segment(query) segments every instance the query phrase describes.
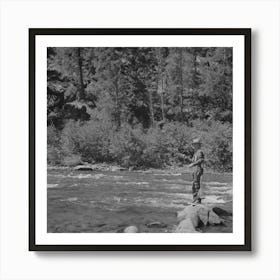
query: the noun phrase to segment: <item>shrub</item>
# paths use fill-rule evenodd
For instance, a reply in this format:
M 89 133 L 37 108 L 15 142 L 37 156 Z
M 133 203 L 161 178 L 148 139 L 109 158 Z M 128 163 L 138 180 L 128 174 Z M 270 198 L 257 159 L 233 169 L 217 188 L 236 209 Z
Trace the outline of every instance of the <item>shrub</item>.
M 228 124 L 214 121 L 204 122 L 199 122 L 197 121 L 192 123 L 195 130 L 195 133 L 199 134 L 201 137 L 206 158 L 205 162 L 207 167 L 213 170 L 222 171 L 232 171 L 232 128 L 231 124 Z
M 104 122 L 90 121 L 83 124 L 76 122 L 70 121 L 65 127 L 62 132 L 62 145 L 64 153 L 69 155 L 70 154 L 80 155 L 83 161 L 92 162 L 97 161 L 102 162 L 111 161 L 110 155 L 109 153 L 110 135 L 114 129 L 112 125 L 108 122 Z
M 124 124 L 118 129 L 108 120 L 92 120 L 83 123 L 82 122 L 69 121 L 61 132 L 52 127 L 48 127 L 48 164 L 61 164 L 70 166 L 78 164 L 82 161 L 91 162 L 113 162 L 125 167 L 147 168 L 151 167 L 156 168 L 160 168 L 169 165 L 179 165 L 191 163 L 190 162 L 194 152 L 191 145 L 193 138 L 197 137 L 201 138 L 205 155 L 205 164 L 207 169 L 221 171 L 232 171 L 232 125 L 213 121 L 204 122 L 200 121 L 193 121 L 190 126 L 177 122 L 168 123 L 164 125 L 162 129 L 155 127 L 145 130 L 140 126 L 132 128 L 129 124 Z
M 111 135 L 110 144 L 110 153 L 113 159 L 118 163 L 125 167 L 133 166 L 138 167 L 142 166 L 141 158 L 143 151 L 145 148 L 145 144 L 142 138 L 143 130 L 141 127 L 133 129 L 128 125 L 126 124 L 117 131 Z
M 48 164 L 55 165 L 57 165 L 61 163 L 62 155 L 61 145 L 60 138 L 60 134 L 58 130 L 53 126 L 48 126 L 47 129 L 47 160 Z
M 52 146 L 56 146 L 56 147 L 60 146 L 60 134 L 58 130 L 52 125 L 51 125 L 47 127 L 47 145 Z
M 192 128 L 187 126 L 184 124 L 177 122 L 172 122 L 174 123 L 169 123 L 164 126 L 163 131 L 167 138 L 168 136 L 169 151 L 171 152 L 170 155 L 173 160 L 173 162 L 178 163 L 189 163 L 191 160 L 193 152 L 191 145 L 192 140 L 194 137 Z
M 47 163 L 51 165 L 57 165 L 61 164 L 62 156 L 61 150 L 60 149 L 50 145 L 47 145 Z
M 167 140 L 165 136 L 160 129 L 157 129 L 151 128 L 147 133 L 143 135 L 143 141 L 145 144 L 141 158 L 142 163 L 144 166 L 156 168 L 161 167 L 167 164 L 168 164 L 169 160 L 168 154 L 169 154 L 168 142 L 165 140 Z
M 79 155 L 71 155 L 67 156 L 68 155 L 64 156 L 61 163 L 63 164 L 61 165 L 68 166 L 76 166 L 80 164 L 81 164 L 82 160 L 81 161 L 81 156 Z

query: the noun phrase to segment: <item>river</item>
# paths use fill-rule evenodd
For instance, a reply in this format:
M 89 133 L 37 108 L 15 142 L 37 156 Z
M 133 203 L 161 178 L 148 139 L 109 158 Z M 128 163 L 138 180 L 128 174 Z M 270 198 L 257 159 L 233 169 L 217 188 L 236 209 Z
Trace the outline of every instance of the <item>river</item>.
M 48 232 L 58 233 L 63 232 L 122 232 L 125 227 L 131 225 L 137 226 L 141 232 L 172 232 L 177 223 L 176 213 L 192 201 L 191 188 L 191 174 L 171 173 L 159 171 L 147 172 L 120 171 L 112 172 L 79 171 L 55 169 L 48 171 L 48 197 L 47 226 Z M 202 180 L 202 203 L 210 205 L 227 205 L 227 208 L 231 208 L 232 203 L 232 174 L 204 174 Z M 228 218 L 225 226 L 207 230 L 207 232 L 232 232 L 232 218 Z

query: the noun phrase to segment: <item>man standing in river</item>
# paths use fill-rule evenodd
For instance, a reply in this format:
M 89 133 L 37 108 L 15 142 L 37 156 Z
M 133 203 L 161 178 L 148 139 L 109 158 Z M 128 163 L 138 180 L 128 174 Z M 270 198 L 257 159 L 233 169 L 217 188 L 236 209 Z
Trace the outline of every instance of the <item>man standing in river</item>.
M 204 154 L 201 148 L 201 142 L 199 138 L 193 140 L 192 145 L 195 151 L 192 159 L 192 163 L 188 166 L 191 167 L 195 167 L 195 168 L 192 174 L 193 178 L 192 184 L 193 202 L 194 203 L 201 203 L 201 198 L 199 193 L 200 189 L 200 185 L 201 177 L 203 173 Z

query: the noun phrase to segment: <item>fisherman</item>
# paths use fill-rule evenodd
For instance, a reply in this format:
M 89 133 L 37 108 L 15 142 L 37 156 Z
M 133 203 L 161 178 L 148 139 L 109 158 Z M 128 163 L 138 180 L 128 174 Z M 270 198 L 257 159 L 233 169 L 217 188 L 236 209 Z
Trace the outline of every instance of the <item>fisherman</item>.
M 203 173 L 204 155 L 204 154 L 201 148 L 201 142 L 199 138 L 197 138 L 192 141 L 192 146 L 194 150 L 194 154 L 192 159 L 192 163 L 188 166 L 191 167 L 195 167 L 195 168 L 192 175 L 193 176 L 192 187 L 193 199 L 193 203 L 201 203 L 201 198 L 199 193 L 200 189 L 200 185 L 201 177 Z

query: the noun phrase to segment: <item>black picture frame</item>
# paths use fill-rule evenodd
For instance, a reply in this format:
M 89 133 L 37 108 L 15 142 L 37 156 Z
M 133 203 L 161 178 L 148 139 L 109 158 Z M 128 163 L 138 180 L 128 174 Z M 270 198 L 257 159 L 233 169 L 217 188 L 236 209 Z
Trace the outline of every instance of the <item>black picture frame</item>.
M 251 251 L 251 156 L 251 28 L 240 28 L 194 29 L 70 29 L 60 28 L 56 29 L 44 28 L 31 28 L 29 31 L 29 250 L 32 251 Z M 245 152 L 244 156 L 245 164 L 245 176 L 244 181 L 245 185 L 244 192 L 244 216 L 245 226 L 244 239 L 245 241 L 243 245 L 152 245 L 37 245 L 35 241 L 35 171 L 36 167 L 35 158 L 36 147 L 35 134 L 35 100 L 36 96 L 35 87 L 35 39 L 37 35 L 149 35 L 153 36 L 162 35 L 224 35 L 244 35 L 244 51 L 245 57 L 244 61 L 245 97 L 245 129 L 244 133 L 245 137 L 244 142 Z

